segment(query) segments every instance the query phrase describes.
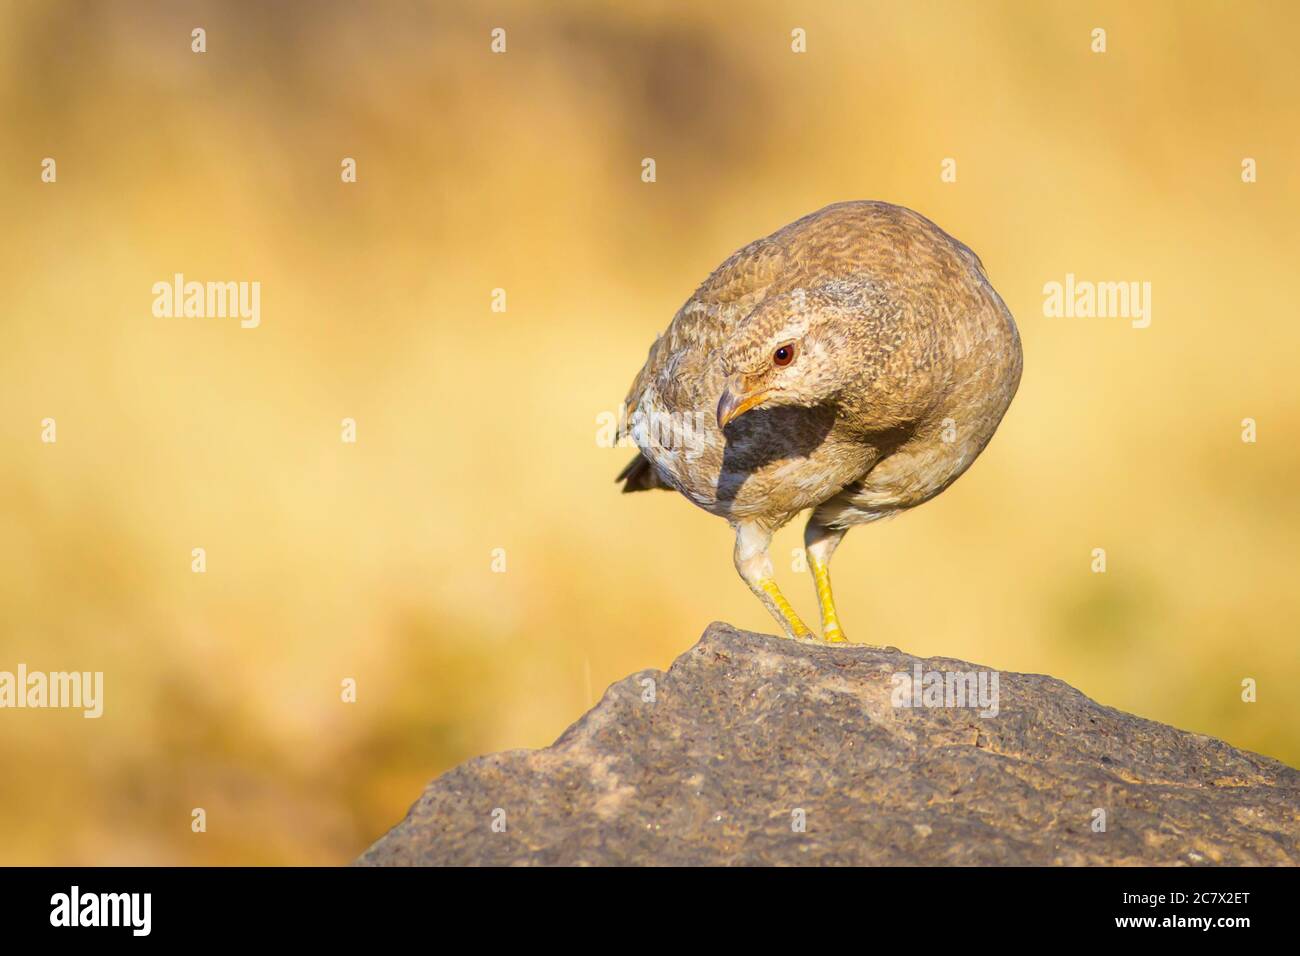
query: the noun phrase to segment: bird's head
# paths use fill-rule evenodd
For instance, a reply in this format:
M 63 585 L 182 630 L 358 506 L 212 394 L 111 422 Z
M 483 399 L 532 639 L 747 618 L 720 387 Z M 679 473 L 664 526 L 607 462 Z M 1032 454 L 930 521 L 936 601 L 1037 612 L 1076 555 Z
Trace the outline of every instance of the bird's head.
M 813 407 L 830 401 L 841 390 L 829 312 L 816 301 L 813 294 L 797 290 L 767 300 L 740 324 L 725 346 L 720 359 L 725 382 L 717 408 L 717 423 L 720 428 L 754 408 L 781 406 Z

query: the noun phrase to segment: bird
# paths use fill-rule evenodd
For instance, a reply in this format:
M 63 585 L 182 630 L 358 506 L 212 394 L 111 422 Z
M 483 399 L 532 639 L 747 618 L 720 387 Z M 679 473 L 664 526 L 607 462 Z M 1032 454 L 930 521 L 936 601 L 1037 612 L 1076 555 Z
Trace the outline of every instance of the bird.
M 818 640 L 777 586 L 769 549 L 774 532 L 807 510 L 803 548 L 816 590 L 823 642 L 849 643 L 835 607 L 828 565 L 848 530 L 909 510 L 937 496 L 965 472 L 990 441 L 1017 391 L 1023 364 L 1019 330 L 974 251 L 908 207 L 877 201 L 848 201 L 825 206 L 736 251 L 705 279 L 655 339 L 620 411 L 620 430 L 639 451 L 617 477 L 624 493 L 656 489 L 675 490 L 699 507 L 728 521 L 736 533 L 733 558 L 737 573 L 791 639 Z

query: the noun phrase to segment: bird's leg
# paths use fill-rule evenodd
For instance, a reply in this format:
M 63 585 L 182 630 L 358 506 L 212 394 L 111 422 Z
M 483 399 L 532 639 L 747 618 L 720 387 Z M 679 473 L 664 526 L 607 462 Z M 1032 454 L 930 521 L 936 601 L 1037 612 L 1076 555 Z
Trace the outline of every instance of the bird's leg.
M 808 638 L 813 634 L 797 615 L 776 584 L 773 574 L 773 567 L 767 550 L 773 533 L 752 522 L 741 522 L 736 525 L 736 542 L 734 555 L 737 571 L 752 591 L 781 625 L 787 636 L 794 638 Z
M 809 520 L 805 530 L 805 550 L 814 578 L 821 615 L 823 638 L 828 642 L 847 642 L 838 620 L 833 598 L 829 573 L 829 562 L 836 548 L 846 533 L 846 529 L 833 529 L 821 524 L 814 515 Z

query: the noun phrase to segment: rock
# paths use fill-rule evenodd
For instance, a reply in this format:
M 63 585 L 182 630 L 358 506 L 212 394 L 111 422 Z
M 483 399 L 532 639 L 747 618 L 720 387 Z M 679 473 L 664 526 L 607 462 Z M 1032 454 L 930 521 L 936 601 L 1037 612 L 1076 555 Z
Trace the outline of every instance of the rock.
M 1059 680 L 1039 675 L 996 673 L 954 659 L 918 659 L 896 649 L 804 643 L 714 625 L 667 672 L 645 671 L 613 684 L 600 702 L 546 750 L 505 752 L 474 759 L 432 781 L 405 819 L 359 858 L 362 865 L 871 864 L 1300 864 L 1300 773 L 1272 759 L 1099 705 Z M 920 666 L 921 672 L 983 673 L 987 704 L 996 685 L 998 709 L 902 705 Z

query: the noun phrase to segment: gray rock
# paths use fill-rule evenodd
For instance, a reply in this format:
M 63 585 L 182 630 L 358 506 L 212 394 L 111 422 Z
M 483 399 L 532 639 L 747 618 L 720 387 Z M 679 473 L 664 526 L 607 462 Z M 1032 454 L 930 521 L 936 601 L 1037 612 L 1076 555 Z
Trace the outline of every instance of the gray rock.
M 1300 864 L 1300 773 L 1276 761 L 1097 704 L 1060 680 L 1038 675 L 998 673 L 997 716 L 981 716 L 978 706 L 898 706 L 895 674 L 922 671 L 983 673 L 990 693 L 992 672 L 952 659 L 918 659 L 892 648 L 821 645 L 744 632 L 716 623 L 667 672 L 645 671 L 613 684 L 600 702 L 546 750 L 505 752 L 474 759 L 433 781 L 403 821 L 360 857 L 360 865 L 641 864 Z M 1104 833 L 1093 828 L 1104 812 Z

